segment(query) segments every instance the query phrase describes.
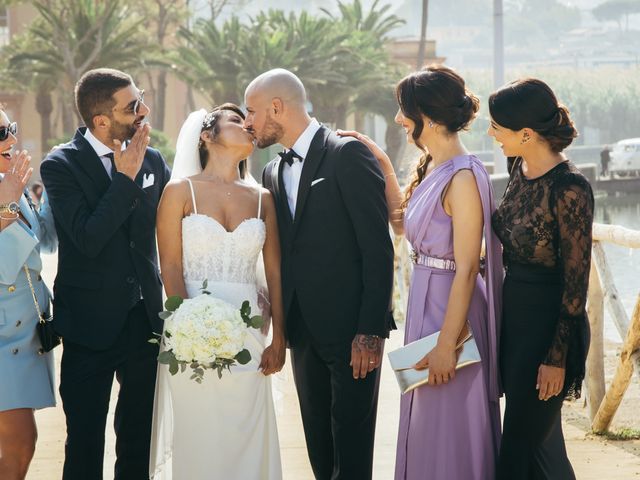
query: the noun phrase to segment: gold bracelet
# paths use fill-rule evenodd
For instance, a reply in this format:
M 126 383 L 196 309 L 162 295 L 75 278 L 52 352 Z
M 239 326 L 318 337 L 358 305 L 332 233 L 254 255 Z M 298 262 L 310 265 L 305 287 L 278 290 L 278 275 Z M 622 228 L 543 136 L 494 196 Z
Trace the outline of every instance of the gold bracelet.
M 392 176 L 396 176 L 396 174 L 394 171 L 393 173 L 385 174 L 384 177 L 385 178 Z
M 0 219 L 3 220 L 16 220 L 20 217 L 16 214 L 16 217 L 5 217 L 1 215 L 0 214 Z

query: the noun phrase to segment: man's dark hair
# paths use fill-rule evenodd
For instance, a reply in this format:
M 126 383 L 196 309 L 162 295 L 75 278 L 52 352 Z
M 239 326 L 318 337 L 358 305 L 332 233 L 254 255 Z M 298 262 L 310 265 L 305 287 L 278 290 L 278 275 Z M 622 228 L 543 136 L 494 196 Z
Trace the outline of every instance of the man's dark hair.
M 116 102 L 113 98 L 115 92 L 132 84 L 133 81 L 131 76 L 118 70 L 106 68 L 100 68 L 86 72 L 77 83 L 75 89 L 75 100 L 77 109 L 86 126 L 91 129 L 93 128 L 93 118 L 97 115 L 103 114 L 109 115 Z

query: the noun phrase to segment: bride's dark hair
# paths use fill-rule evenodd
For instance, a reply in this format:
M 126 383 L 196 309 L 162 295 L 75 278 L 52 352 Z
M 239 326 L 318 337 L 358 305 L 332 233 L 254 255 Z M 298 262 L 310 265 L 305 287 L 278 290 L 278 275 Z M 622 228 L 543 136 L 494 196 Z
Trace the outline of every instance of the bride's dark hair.
M 220 130 L 219 121 L 225 111 L 230 111 L 239 115 L 244 121 L 245 115 L 237 105 L 230 103 L 226 103 L 213 108 L 213 110 L 206 115 L 200 132 L 211 131 L 213 140 L 219 134 Z M 200 162 L 203 171 L 209 161 L 209 153 L 204 142 L 200 138 L 198 146 Z M 240 161 L 239 167 L 240 177 L 244 179 L 247 171 L 247 159 Z

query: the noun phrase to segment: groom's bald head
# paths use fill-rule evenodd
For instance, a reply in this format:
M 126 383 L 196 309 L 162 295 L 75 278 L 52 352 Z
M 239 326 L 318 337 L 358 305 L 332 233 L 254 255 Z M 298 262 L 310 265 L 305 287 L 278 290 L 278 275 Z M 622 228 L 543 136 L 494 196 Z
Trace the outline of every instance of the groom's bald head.
M 275 69 L 266 72 L 255 78 L 248 86 L 245 91 L 245 102 L 247 110 L 247 117 L 245 121 L 245 128 L 254 134 L 258 148 L 264 148 L 279 142 L 286 146 L 293 137 L 297 138 L 299 128 L 310 121 L 306 108 L 307 98 L 304 86 L 298 77 L 290 71 L 283 69 Z
M 296 106 L 304 108 L 307 99 L 304 86 L 299 78 L 294 74 L 288 70 L 279 68 L 268 71 L 255 78 L 248 86 L 245 91 L 245 98 L 254 95 L 258 95 L 270 100 L 278 98 L 292 107 Z

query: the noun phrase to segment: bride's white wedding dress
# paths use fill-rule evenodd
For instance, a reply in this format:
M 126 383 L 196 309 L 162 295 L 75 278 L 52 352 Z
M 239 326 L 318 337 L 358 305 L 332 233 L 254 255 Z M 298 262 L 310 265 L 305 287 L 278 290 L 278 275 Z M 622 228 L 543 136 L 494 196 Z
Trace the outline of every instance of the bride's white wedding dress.
M 248 364 L 234 366 L 219 379 L 215 370 L 206 370 L 203 382 L 199 384 L 190 379 L 190 369 L 171 377 L 166 365 L 160 365 L 158 371 L 152 439 L 151 478 L 157 480 L 277 480 L 282 478 L 278 436 L 270 377 L 265 377 L 258 369 L 267 337 L 259 330 L 250 328 L 245 347 L 250 351 L 252 359 Z M 234 231 L 228 231 L 212 217 L 197 213 L 192 182 L 188 179 L 191 190 L 194 213 L 182 220 L 183 269 L 185 285 L 190 298 L 200 294 L 204 278 L 208 281 L 207 289 L 211 294 L 240 308 L 243 301 L 250 300 L 253 314 L 259 312 L 257 297 L 256 264 L 266 238 L 266 227 L 260 216 L 260 205 L 257 217 L 244 220 Z

